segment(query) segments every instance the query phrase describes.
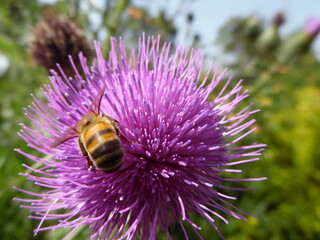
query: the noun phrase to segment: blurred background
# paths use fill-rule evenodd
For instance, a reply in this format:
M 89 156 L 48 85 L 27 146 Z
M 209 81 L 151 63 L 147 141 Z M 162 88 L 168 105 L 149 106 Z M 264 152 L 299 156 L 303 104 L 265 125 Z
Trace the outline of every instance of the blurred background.
M 91 42 L 96 39 L 102 42 L 104 54 L 108 54 L 110 36 L 122 36 L 130 47 L 136 48 L 137 39 L 143 33 L 161 35 L 162 41 L 172 41 L 175 46 L 179 43 L 189 47 L 202 48 L 208 63 L 214 59 L 216 63 L 229 68 L 228 75 L 233 75 L 235 79 L 244 79 L 244 83 L 250 91 L 251 96 L 244 104 L 254 103 L 254 107 L 263 110 L 255 115 L 257 121 L 255 134 L 244 141 L 257 141 L 268 144 L 261 161 L 243 165 L 244 172 L 240 177 L 268 177 L 268 181 L 240 184 L 232 182 L 232 186 L 257 188 L 255 191 L 238 192 L 236 206 L 254 215 L 245 222 L 227 217 L 230 222 L 227 226 L 221 221 L 216 223 L 227 240 L 266 239 L 278 240 L 287 239 L 320 239 L 320 62 L 320 38 L 318 34 L 320 30 L 320 4 L 318 0 L 310 0 L 302 2 L 298 0 L 266 1 L 242 0 L 238 1 L 182 0 L 138 0 L 79 0 L 60 1 L 56 0 L 1 0 L 0 9 L 0 189 L 0 239 L 6 240 L 21 239 L 61 239 L 69 230 L 62 229 L 41 233 L 33 238 L 33 231 L 39 222 L 28 218 L 28 210 L 20 209 L 18 202 L 12 201 L 13 197 L 27 197 L 11 188 L 14 186 L 40 192 L 45 190 L 33 185 L 17 173 L 26 171 L 21 164 L 32 164 L 29 160 L 14 152 L 14 147 L 33 153 L 16 134 L 20 122 L 29 123 L 22 109 L 32 102 L 30 92 L 41 98 L 40 86 L 49 83 L 48 69 L 56 68 L 55 63 L 59 62 L 67 75 L 72 76 L 73 73 L 67 60 L 69 54 L 75 58 L 78 51 L 82 51 L 90 61 L 93 55 Z M 195 216 L 194 221 L 203 227 L 201 233 L 204 239 L 218 239 L 218 235 L 206 221 Z M 74 234 L 74 239 L 88 239 L 89 233 L 85 227 Z M 172 231 L 173 239 L 184 239 L 183 234 L 178 228 Z M 189 227 L 190 239 L 198 239 Z M 166 237 L 159 233 L 158 240 Z

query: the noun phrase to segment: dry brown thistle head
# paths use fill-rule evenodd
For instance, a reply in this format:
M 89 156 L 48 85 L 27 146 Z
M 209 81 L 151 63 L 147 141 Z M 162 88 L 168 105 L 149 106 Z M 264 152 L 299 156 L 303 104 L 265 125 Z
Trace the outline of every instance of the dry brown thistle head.
M 79 52 L 82 52 L 89 61 L 92 55 L 92 50 L 86 37 L 83 30 L 70 20 L 58 16 L 53 10 L 45 10 L 44 12 L 43 19 L 38 22 L 33 28 L 29 49 L 35 63 L 45 68 L 49 71 L 51 69 L 57 70 L 57 62 L 68 76 L 74 76 L 74 71 L 69 60 L 69 55 L 71 56 L 78 70 L 81 68 L 78 56 Z

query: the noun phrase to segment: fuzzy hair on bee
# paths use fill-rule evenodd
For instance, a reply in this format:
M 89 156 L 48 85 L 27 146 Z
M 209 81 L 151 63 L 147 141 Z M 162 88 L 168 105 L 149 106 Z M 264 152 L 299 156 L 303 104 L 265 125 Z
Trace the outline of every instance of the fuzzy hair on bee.
M 111 173 L 120 169 L 124 153 L 121 144 L 119 131 L 117 126 L 118 122 L 106 114 L 100 114 L 100 106 L 105 90 L 104 86 L 93 101 L 87 113 L 73 126 L 67 130 L 57 139 L 53 143 L 50 147 L 54 148 L 70 139 L 78 137 L 79 147 L 83 155 L 87 160 L 88 169 L 91 169 L 93 164 L 98 169 L 106 173 Z

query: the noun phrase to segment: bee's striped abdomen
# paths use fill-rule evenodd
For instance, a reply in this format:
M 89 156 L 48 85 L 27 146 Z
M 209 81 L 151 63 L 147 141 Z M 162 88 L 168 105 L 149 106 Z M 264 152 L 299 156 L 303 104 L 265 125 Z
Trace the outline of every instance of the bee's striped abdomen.
M 99 169 L 104 172 L 113 172 L 117 170 L 121 167 L 123 153 L 120 141 L 115 131 L 109 123 L 105 122 L 100 122 L 87 129 L 83 136 L 83 141 L 87 152 L 90 159 L 94 164 Z
M 91 155 L 95 162 L 96 166 L 100 169 L 105 172 L 113 172 L 119 169 L 121 165 L 121 161 L 123 156 L 123 152 L 120 143 L 119 139 L 118 138 L 110 142 L 108 142 L 104 144 L 99 146 Z

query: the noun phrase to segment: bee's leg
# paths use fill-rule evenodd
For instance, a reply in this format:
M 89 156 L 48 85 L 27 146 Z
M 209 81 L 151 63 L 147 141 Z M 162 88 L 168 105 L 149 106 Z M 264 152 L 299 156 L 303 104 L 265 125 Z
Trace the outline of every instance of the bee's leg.
M 118 127 L 119 123 L 116 119 L 111 118 L 111 117 L 104 114 L 103 115 L 103 116 L 109 118 L 109 119 L 112 123 L 113 127 L 114 126 L 116 133 L 120 139 L 121 139 L 130 144 L 130 143 L 134 142 L 129 140 L 128 141 L 127 137 L 122 134 L 120 133 L 122 132 L 120 132 Z
M 126 136 L 120 133 L 121 132 L 117 129 L 119 128 L 116 128 L 116 132 L 119 138 L 129 144 L 133 142 L 133 141 L 128 140 Z
M 92 161 L 90 160 L 88 156 L 86 156 L 88 170 L 91 171 L 93 167 Z
M 117 134 L 119 137 L 121 139 L 128 143 L 131 143 L 133 141 L 128 140 L 126 136 L 125 136 L 118 131 L 118 129 L 116 129 Z
M 89 157 L 85 148 L 80 138 L 79 136 L 79 142 L 78 140 L 80 148 L 83 155 L 86 159 L 87 163 L 88 170 L 92 170 L 92 166 L 93 166 L 92 162 Z
M 116 133 L 118 136 L 120 138 L 128 143 L 131 143 L 131 141 L 130 141 L 122 134 L 120 132 L 118 127 L 119 123 L 118 121 L 110 117 L 111 116 L 103 115 L 106 117 L 110 119 L 115 129 Z

